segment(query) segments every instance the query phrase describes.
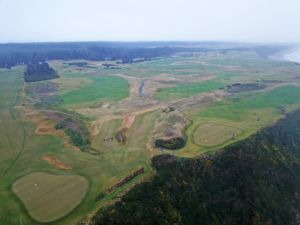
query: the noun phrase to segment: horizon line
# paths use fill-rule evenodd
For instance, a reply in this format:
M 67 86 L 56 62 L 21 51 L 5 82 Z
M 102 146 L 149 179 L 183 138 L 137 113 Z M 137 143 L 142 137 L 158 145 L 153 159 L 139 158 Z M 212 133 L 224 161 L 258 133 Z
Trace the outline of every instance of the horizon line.
M 0 41 L 0 45 L 7 44 L 33 44 L 54 43 L 102 43 L 100 42 L 107 43 L 160 43 L 158 42 L 165 43 L 177 43 L 175 42 L 182 43 L 206 43 L 204 42 L 211 43 L 229 43 L 250 44 L 293 44 L 300 45 L 300 41 L 298 42 L 292 42 L 285 41 L 281 42 L 277 41 L 253 41 L 231 40 L 189 40 L 179 39 L 177 40 L 56 40 L 52 41 L 48 40 L 34 41 Z

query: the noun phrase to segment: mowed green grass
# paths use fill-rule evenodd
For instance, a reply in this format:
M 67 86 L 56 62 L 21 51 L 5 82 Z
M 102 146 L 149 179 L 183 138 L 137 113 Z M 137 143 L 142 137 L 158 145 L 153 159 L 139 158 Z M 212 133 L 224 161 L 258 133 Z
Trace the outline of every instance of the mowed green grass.
M 11 165 L 15 162 L 14 161 L 22 149 L 23 149 L 24 133 L 23 127 L 19 125 L 19 120 L 15 111 L 14 110 L 14 106 L 18 100 L 21 89 L 22 81 L 19 74 L 23 74 L 23 68 L 19 67 L 11 70 L 1 69 L 0 72 L 0 130 L 0 155 L 1 153 L 0 162 L 0 176 L 3 176 Z
M 222 82 L 215 80 L 208 80 L 199 83 L 185 84 L 178 84 L 178 85 L 174 87 L 166 88 L 159 89 L 155 95 L 156 98 L 160 100 L 172 100 L 180 98 L 188 97 L 193 95 L 205 92 L 210 92 L 218 89 L 225 86 Z
M 276 88 L 266 92 L 261 93 L 248 97 L 237 99 L 233 101 L 229 102 L 222 102 L 208 107 L 204 110 L 199 113 L 199 116 L 205 117 L 220 118 L 236 121 L 240 121 L 247 116 L 247 113 L 252 110 L 257 110 L 269 108 L 273 108 L 275 110 L 279 107 L 288 107 L 294 104 L 300 103 L 300 86 L 287 85 Z
M 200 146 L 207 147 L 209 147 L 221 145 L 225 143 L 226 141 L 231 140 L 237 137 L 242 131 L 240 128 L 238 128 L 221 124 L 215 123 L 203 123 L 198 126 L 193 134 L 193 139 L 195 143 L 196 144 Z
M 139 150 L 139 152 L 141 147 L 146 148 L 146 145 L 148 141 L 152 134 L 152 131 L 155 125 L 155 122 L 159 115 L 159 111 L 154 111 L 146 113 L 137 116 L 133 124 L 128 133 L 128 144 L 131 148 L 135 148 Z
M 155 124 L 154 122 L 158 114 L 157 110 L 139 115 L 135 119 L 134 123 L 129 129 L 127 134 L 128 140 L 127 144 L 119 144 L 114 138 L 113 142 L 104 142 L 103 138 L 113 137 L 120 128 L 123 120 L 116 119 L 105 122 L 102 126 L 100 132 L 93 141 L 93 148 L 104 152 L 100 159 L 100 164 L 99 173 L 101 183 L 101 187 L 99 189 L 99 193 L 110 187 L 122 178 L 128 175 L 132 171 L 138 168 L 144 167 L 146 171 L 149 171 L 150 165 L 151 152 L 147 148 L 147 143 L 151 136 L 151 132 Z
M 86 105 L 90 103 L 96 102 L 97 100 L 106 101 L 117 101 L 126 97 L 129 95 L 129 87 L 128 83 L 125 79 L 115 76 L 100 76 L 92 75 L 86 78 L 90 79 L 92 82 L 85 86 L 62 94 L 60 96 L 63 100 L 62 106 L 75 105 Z
M 22 76 L 24 69 L 22 65 L 9 70 L 5 69 L 0 69 L 0 149 L 0 210 L 0 224 L 35 224 L 37 223 L 28 217 L 24 208 L 20 202 L 12 192 L 11 185 L 16 178 L 23 175 L 22 173 L 26 172 L 36 165 L 33 159 L 37 154 L 38 149 L 37 146 L 40 140 L 37 139 L 33 140 L 29 133 L 30 126 L 23 122 L 19 111 L 14 107 L 20 103 L 23 86 L 23 80 Z
M 300 104 L 300 86 L 288 85 L 287 86 L 283 86 L 257 93 L 253 93 L 245 95 L 237 94 L 234 98 L 226 99 L 220 102 L 215 102 L 196 112 L 192 112 L 190 116 L 193 120 L 193 124 L 187 128 L 186 134 L 188 137 L 188 141 L 186 146 L 183 150 L 179 151 L 177 155 L 187 157 L 192 156 L 196 156 L 200 153 L 214 150 L 239 140 L 246 138 L 260 129 L 277 121 L 282 116 L 281 112 L 282 108 L 285 108 L 287 112 L 299 108 Z M 242 128 L 242 132 L 233 139 L 231 138 L 222 143 L 215 146 L 211 145 L 206 146 L 204 143 L 197 141 L 197 136 L 201 136 L 197 130 L 198 126 L 204 123 L 210 123 L 225 124 L 226 126 Z M 211 140 L 214 141 L 218 142 L 218 140 Z
M 79 204 L 85 195 L 88 189 L 88 182 L 86 178 L 78 175 L 54 175 L 41 172 L 32 173 L 21 178 L 14 182 L 12 188 L 15 194 L 21 199 L 29 213 L 35 220 L 42 222 L 50 222 L 62 217 L 67 214 Z
M 116 133 L 121 129 L 122 119 L 114 119 L 103 123 L 97 136 L 94 137 L 92 142 L 93 148 L 102 151 L 105 163 L 113 162 L 119 167 L 123 167 L 125 172 L 126 171 L 133 166 L 131 165 L 136 163 L 133 161 L 137 161 L 145 163 L 149 160 L 149 153 L 147 149 L 147 143 L 151 136 L 151 132 L 154 127 L 155 123 L 154 122 L 159 115 L 159 111 L 154 111 L 150 112 L 144 113 L 135 117 L 135 121 L 134 122 L 127 132 L 127 137 L 128 139 L 126 144 L 119 144 L 115 137 Z M 114 140 L 111 142 L 104 142 L 103 138 L 109 138 L 114 136 Z M 117 170 L 117 166 L 113 169 Z
M 99 150 L 103 152 L 111 151 L 120 147 L 119 143 L 116 141 L 115 136 L 121 126 L 122 122 L 122 119 L 115 119 L 107 121 L 106 121 L 102 123 L 101 127 L 99 132 L 93 140 L 92 145 L 94 148 Z M 109 138 L 114 138 L 114 141 L 110 142 L 103 142 L 105 141 L 103 140 Z
M 104 152 L 109 155 L 109 153 L 116 153 L 120 151 L 125 154 L 136 151 L 139 153 L 136 154 L 145 153 L 145 151 L 141 151 L 142 149 L 146 149 L 146 145 L 151 135 L 151 132 L 154 126 L 154 122 L 159 115 L 159 111 L 151 111 L 153 112 L 144 113 L 136 116 L 134 122 L 127 132 L 127 137 L 128 139 L 126 144 L 119 144 L 115 137 L 116 133 L 121 129 L 122 119 L 115 119 L 103 122 L 103 124 L 101 125 L 99 133 L 93 138 L 92 144 L 93 148 L 98 149 Z M 104 139 L 113 137 L 115 139 L 111 142 L 104 142 Z

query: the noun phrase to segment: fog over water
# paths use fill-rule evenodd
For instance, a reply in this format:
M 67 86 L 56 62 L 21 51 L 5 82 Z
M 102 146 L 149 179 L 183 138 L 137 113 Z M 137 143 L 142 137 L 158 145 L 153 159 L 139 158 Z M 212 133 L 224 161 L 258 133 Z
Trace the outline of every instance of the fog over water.
M 300 45 L 297 50 L 296 48 L 295 50 L 284 55 L 284 59 L 290 61 L 300 63 Z
M 1 29 L 0 42 L 57 41 L 94 41 L 98 40 L 119 41 L 179 40 L 217 40 L 251 42 L 287 42 L 300 43 L 300 31 L 299 27 L 300 15 L 300 0 L 294 0 L 175 0 L 0 0 L 0 25 Z

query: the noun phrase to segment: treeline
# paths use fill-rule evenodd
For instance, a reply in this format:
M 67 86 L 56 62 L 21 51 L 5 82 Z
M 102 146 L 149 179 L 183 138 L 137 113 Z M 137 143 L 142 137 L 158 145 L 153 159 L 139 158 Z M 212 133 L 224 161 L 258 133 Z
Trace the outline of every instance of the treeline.
M 170 224 L 187 225 L 195 224 L 208 225 L 299 225 L 300 200 L 300 110 L 288 115 L 274 126 L 264 129 L 245 140 L 232 145 L 214 154 L 206 154 L 197 159 L 183 159 L 168 155 L 155 156 L 152 160 L 152 165 L 157 171 L 152 180 L 136 186 L 114 205 L 99 211 L 93 219 L 91 224 L 98 225 L 103 224 L 142 225 L 155 224 L 166 225 Z
M 27 63 L 34 61 L 61 60 L 75 60 L 79 59 L 100 61 L 105 60 L 120 60 L 124 63 L 130 63 L 134 61 L 134 59 L 141 58 L 145 60 L 161 57 L 169 56 L 175 53 L 182 52 L 197 52 L 221 50 L 226 52 L 232 50 L 246 50 L 253 49 L 263 55 L 280 50 L 275 46 L 256 46 L 244 44 L 244 46 L 240 44 L 217 42 L 78 42 L 70 43 L 66 42 L 64 43 L 34 43 L 12 44 L 0 44 L 0 68 L 10 68 L 15 65 Z
M 101 200 L 107 195 L 111 193 L 118 188 L 119 188 L 126 184 L 132 180 L 136 177 L 145 172 L 144 167 L 143 167 L 134 171 L 124 178 L 118 182 L 114 185 L 109 188 L 105 191 L 97 195 L 95 199 L 96 202 Z
M 51 68 L 47 62 L 41 61 L 43 62 L 34 61 L 32 62 L 27 63 L 26 69 L 24 73 L 24 80 L 27 82 L 32 82 L 46 80 L 47 80 L 59 77 L 58 76 L 56 72 L 53 68 Z
M 80 59 L 101 61 L 106 60 L 120 60 L 126 63 L 130 63 L 136 58 L 143 58 L 146 60 L 158 57 L 168 56 L 180 50 L 179 48 L 163 47 L 150 48 L 146 47 L 142 48 L 134 48 L 131 46 L 123 45 L 115 45 L 117 46 L 99 44 L 91 42 L 86 43 L 51 43 L 29 44 L 14 44 L 0 45 L 0 67 L 10 68 L 15 65 L 27 63 L 34 61 L 61 60 L 73 60 Z

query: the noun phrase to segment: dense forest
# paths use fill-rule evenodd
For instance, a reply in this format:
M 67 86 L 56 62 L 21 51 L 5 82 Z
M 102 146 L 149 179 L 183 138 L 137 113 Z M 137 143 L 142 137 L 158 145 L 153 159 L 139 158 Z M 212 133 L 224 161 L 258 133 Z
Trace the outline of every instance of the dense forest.
M 84 42 L 82 43 L 44 43 L 12 44 L 0 45 L 0 67 L 9 68 L 18 64 L 22 64 L 34 61 L 57 60 L 69 60 L 80 59 L 101 61 L 106 60 L 121 60 L 127 63 L 132 62 L 134 58 L 143 58 L 148 59 L 158 57 L 167 56 L 176 52 L 178 49 L 169 47 L 143 48 L 138 47 L 133 47 L 130 45 L 126 45 L 116 44 L 116 46 L 103 43 Z
M 196 159 L 188 159 L 176 158 L 170 155 L 162 155 L 152 158 L 152 165 L 158 172 L 147 182 L 137 185 L 114 205 L 99 211 L 93 219 L 93 225 L 108 224 L 133 225 L 168 224 L 189 225 L 193 224 L 210 225 L 291 225 L 300 224 L 300 109 L 289 115 L 272 126 L 264 129 L 247 139 L 227 147 L 213 154 L 205 154 Z
M 55 70 L 54 69 L 50 67 L 48 63 L 43 61 L 44 62 L 33 61 L 35 62 L 31 62 L 27 63 L 25 72 L 24 73 L 24 80 L 27 82 L 32 82 L 46 80 L 57 78 L 58 76 Z
M 265 56 L 291 46 L 258 46 L 254 45 L 218 42 L 67 42 L 61 43 L 16 43 L 0 44 L 0 68 L 10 68 L 15 65 L 27 63 L 34 61 L 61 60 L 73 60 L 78 59 L 102 61 L 105 60 L 119 60 L 124 63 L 129 63 L 134 62 L 134 59 L 141 58 L 147 60 L 159 57 L 169 56 L 175 53 L 184 52 L 199 52 L 219 50 L 227 51 L 230 50 L 255 50 L 261 55 Z

